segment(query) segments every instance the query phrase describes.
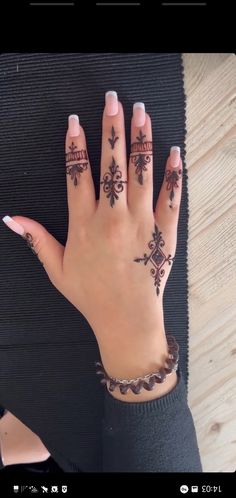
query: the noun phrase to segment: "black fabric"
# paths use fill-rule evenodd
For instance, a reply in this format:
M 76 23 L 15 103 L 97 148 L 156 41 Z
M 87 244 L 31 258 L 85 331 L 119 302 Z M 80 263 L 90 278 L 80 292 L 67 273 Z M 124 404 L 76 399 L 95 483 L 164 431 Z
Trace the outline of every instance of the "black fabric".
M 29 473 L 63 473 L 63 471 L 56 463 L 52 458 L 53 457 L 49 457 L 46 461 L 28 464 L 24 464 L 8 465 L 2 468 L 2 472 L 6 473 L 10 472 Z M 0 458 L 0 465 L 1 463 L 1 456 Z
M 202 472 L 202 468 L 193 419 L 187 403 L 186 390 L 181 371 L 179 371 L 177 383 L 174 389 L 164 396 L 147 402 L 139 403 L 125 403 L 116 399 L 107 392 L 105 399 L 105 409 L 103 429 L 103 470 L 107 472 Z
M 152 118 L 154 149 L 154 203 L 162 182 L 165 163 L 171 145 L 179 145 L 184 156 L 185 148 L 185 102 L 181 54 L 4 54 L 0 56 L 0 93 L 1 97 L 0 118 L 1 133 L 0 138 L 0 215 L 24 215 L 40 221 L 62 244 L 66 241 L 68 221 L 64 159 L 64 141 L 69 113 L 77 113 L 85 129 L 97 196 L 99 189 L 99 171 L 101 132 L 101 119 L 104 102 L 104 93 L 108 90 L 116 90 L 125 108 L 127 139 L 129 145 L 129 129 L 133 102 L 144 101 Z M 94 373 L 94 362 L 98 357 L 98 350 L 92 331 L 83 317 L 50 283 L 44 270 L 22 239 L 1 224 L 1 262 L 0 299 L 1 304 L 0 325 L 0 403 L 39 435 L 55 460 L 65 470 L 101 470 L 101 443 L 103 404 L 103 392 Z M 187 242 L 188 208 L 186 173 L 184 169 L 183 195 L 178 233 L 178 246 L 174 265 L 166 288 L 164 301 L 166 330 L 174 334 L 180 345 L 180 365 L 186 383 L 188 376 Z

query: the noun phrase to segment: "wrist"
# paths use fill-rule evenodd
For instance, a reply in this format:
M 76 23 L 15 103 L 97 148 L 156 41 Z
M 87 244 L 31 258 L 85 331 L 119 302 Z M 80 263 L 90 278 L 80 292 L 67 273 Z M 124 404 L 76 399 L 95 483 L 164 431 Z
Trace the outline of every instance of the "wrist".
M 173 390 L 177 383 L 178 379 L 177 373 L 173 371 L 173 373 L 167 376 L 165 381 L 161 384 L 156 384 L 155 388 L 151 391 L 143 390 L 137 395 L 129 391 L 126 395 L 122 395 L 119 389 L 115 389 L 114 391 L 110 392 L 108 388 L 106 388 L 111 396 L 120 401 L 131 403 L 137 403 L 150 401 L 161 397 L 167 394 Z
M 137 331 L 131 340 L 131 335 L 122 334 L 122 339 L 120 336 L 115 340 L 106 344 L 99 344 L 101 359 L 104 367 L 108 375 L 113 378 L 128 379 L 145 376 L 151 372 L 155 371 L 163 366 L 168 355 L 168 347 L 165 332 L 162 328 L 151 333 L 150 331 L 146 331 L 146 334 L 141 334 Z
M 144 344 L 141 356 L 139 349 L 137 355 L 133 352 L 133 357 L 129 356 L 127 363 L 123 355 L 118 367 L 123 374 L 108 373 L 108 368 L 100 363 L 96 364 L 98 368 L 97 373 L 102 376 L 101 382 L 106 385 L 111 395 L 117 399 L 129 402 L 137 402 L 146 401 L 157 398 L 166 394 L 174 388 L 177 382 L 177 376 L 176 371 L 178 367 L 178 360 L 179 356 L 178 352 L 179 348 L 178 344 L 173 336 L 168 335 L 164 341 L 164 345 L 156 353 L 156 358 L 152 367 L 152 359 L 155 354 L 155 348 L 152 350 L 149 349 L 150 343 Z M 137 367 L 139 370 L 139 374 L 127 374 L 124 372 L 135 372 Z M 114 371 L 114 365 L 111 366 L 113 373 Z M 141 357 L 143 359 L 138 366 Z M 157 391 L 157 385 L 159 388 Z M 146 372 L 147 367 L 148 373 Z

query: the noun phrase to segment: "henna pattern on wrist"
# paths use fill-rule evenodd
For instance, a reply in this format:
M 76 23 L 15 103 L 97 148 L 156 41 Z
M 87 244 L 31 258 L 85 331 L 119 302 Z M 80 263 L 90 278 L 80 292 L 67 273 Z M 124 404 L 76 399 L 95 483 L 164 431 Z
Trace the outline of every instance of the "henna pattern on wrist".
M 113 207 L 115 203 L 115 201 L 119 199 L 119 198 L 118 194 L 122 192 L 124 190 L 124 186 L 127 182 L 128 181 L 121 180 L 122 176 L 122 172 L 119 168 L 119 166 L 116 162 L 114 158 L 115 157 L 112 157 L 112 161 L 110 166 L 109 167 L 109 172 L 105 173 L 103 177 L 103 181 L 100 182 L 101 186 L 103 183 L 103 191 L 107 194 L 106 197 L 111 200 L 110 201 L 110 206 Z
M 138 182 L 143 186 L 143 172 L 147 170 L 147 164 L 149 164 L 151 160 L 153 147 L 152 141 L 145 141 L 146 135 L 143 134 L 141 130 L 140 130 L 139 134 L 136 138 L 137 141 L 131 144 L 131 154 L 130 156 L 131 162 L 135 167 L 135 172 L 137 176 Z
M 170 266 L 174 259 L 171 255 L 166 256 L 162 250 L 162 247 L 164 247 L 165 243 L 162 236 L 162 232 L 159 231 L 156 225 L 154 227 L 153 238 L 148 244 L 148 246 L 151 251 L 149 255 L 145 253 L 142 258 L 135 258 L 134 261 L 139 263 L 140 262 L 144 262 L 144 265 L 146 265 L 150 262 L 153 266 L 150 271 L 150 273 L 154 279 L 154 284 L 156 288 L 156 294 L 159 295 L 160 291 L 161 278 L 165 275 L 165 270 L 163 267 L 167 261 Z
M 115 126 L 112 126 L 111 131 L 111 138 L 108 138 L 108 140 L 111 146 L 111 149 L 114 149 L 116 141 L 120 138 L 117 135 L 116 137 L 116 133 L 114 127 Z
M 169 196 L 170 202 L 169 207 L 172 208 L 172 202 L 174 198 L 174 189 L 179 187 L 178 182 L 182 174 L 181 168 L 180 170 L 179 168 L 178 172 L 175 170 L 167 170 L 165 174 L 165 178 L 167 183 L 166 190 L 169 191 L 170 191 Z
M 66 153 L 66 174 L 70 175 L 75 187 L 78 185 L 79 178 L 82 173 L 82 172 L 86 170 L 88 165 L 88 157 L 87 152 L 85 149 L 77 150 L 77 146 L 76 146 L 73 141 L 72 143 L 69 147 L 70 151 Z
M 28 247 L 29 247 L 35 256 L 37 256 L 39 262 L 43 265 L 43 264 L 40 260 L 38 256 L 38 252 L 37 254 L 34 248 L 33 239 L 33 238 L 31 234 L 27 232 L 28 233 L 25 233 L 22 237 L 26 242 Z

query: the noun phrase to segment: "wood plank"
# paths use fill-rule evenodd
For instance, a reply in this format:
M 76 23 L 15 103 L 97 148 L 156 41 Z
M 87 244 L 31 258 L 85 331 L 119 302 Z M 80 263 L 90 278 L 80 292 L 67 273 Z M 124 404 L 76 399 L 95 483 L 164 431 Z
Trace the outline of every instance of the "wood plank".
M 232 54 L 184 54 L 185 89 L 187 97 L 187 122 L 186 159 L 189 181 L 189 247 L 188 251 L 189 277 L 190 349 L 190 367 L 189 402 L 195 423 L 204 471 L 217 472 L 231 472 L 236 470 L 236 344 L 235 336 L 236 312 L 235 300 L 236 292 L 236 206 L 235 199 L 236 187 L 236 57 Z

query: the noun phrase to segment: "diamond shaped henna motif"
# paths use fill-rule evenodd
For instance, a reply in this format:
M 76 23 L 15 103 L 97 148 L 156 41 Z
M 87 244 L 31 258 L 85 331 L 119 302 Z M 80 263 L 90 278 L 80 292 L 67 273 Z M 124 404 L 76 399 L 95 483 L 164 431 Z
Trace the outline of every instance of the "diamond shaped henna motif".
M 162 249 L 157 249 L 152 253 L 151 260 L 155 266 L 155 267 L 159 268 L 158 267 L 162 266 L 162 264 L 164 264 L 166 258 L 164 254 L 161 250 Z
M 166 262 L 170 265 L 174 258 L 170 255 L 166 256 L 162 250 L 162 247 L 166 244 L 162 237 L 162 232 L 159 231 L 157 226 L 155 224 L 152 240 L 148 244 L 150 251 L 149 255 L 145 253 L 142 258 L 135 258 L 134 261 L 139 263 L 142 262 L 146 265 L 149 263 L 153 266 L 150 270 L 150 273 L 154 279 L 154 284 L 156 288 L 156 294 L 159 295 L 160 291 L 161 278 L 165 275 L 165 270 L 163 267 Z

